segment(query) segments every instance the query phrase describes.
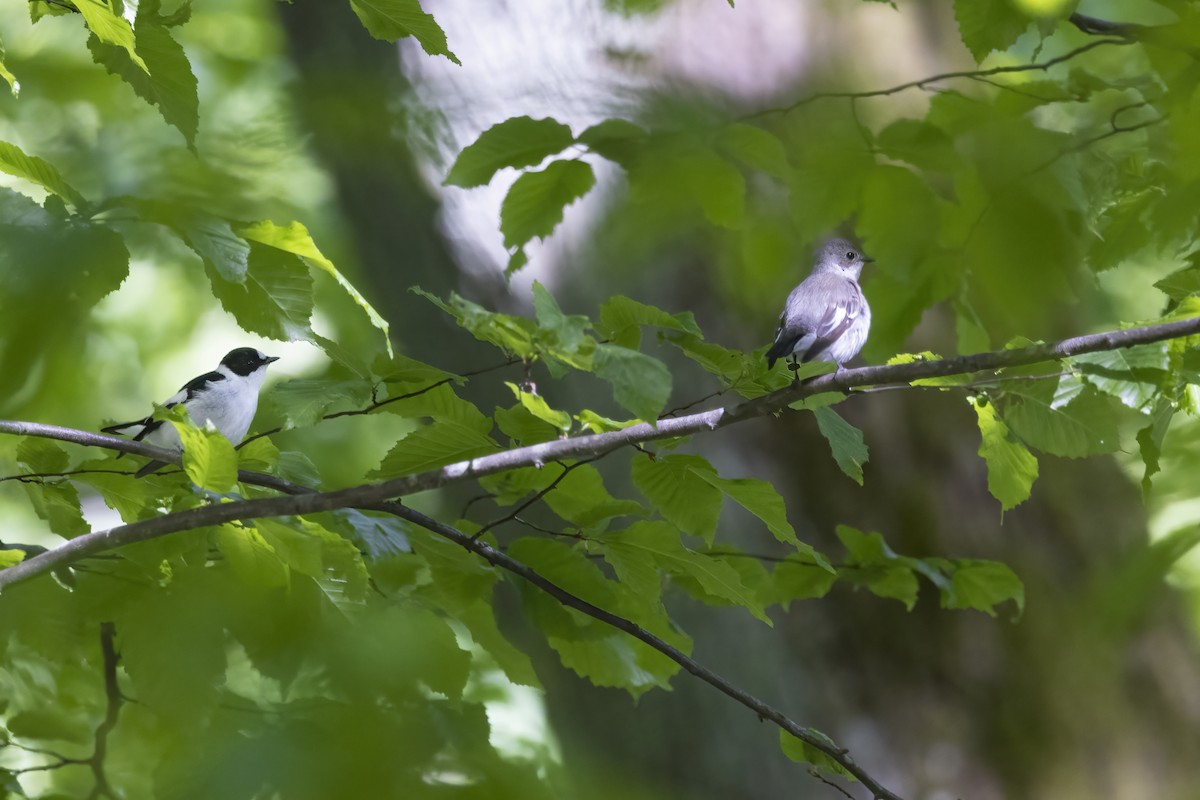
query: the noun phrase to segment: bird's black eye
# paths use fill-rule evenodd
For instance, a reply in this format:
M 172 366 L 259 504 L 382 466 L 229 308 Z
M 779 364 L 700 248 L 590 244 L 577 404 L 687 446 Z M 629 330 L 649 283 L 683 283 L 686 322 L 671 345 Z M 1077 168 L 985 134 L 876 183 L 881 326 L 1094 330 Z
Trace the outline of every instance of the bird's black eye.
M 847 251 L 846 256 L 847 259 L 851 261 L 855 259 L 856 255 L 854 251 Z

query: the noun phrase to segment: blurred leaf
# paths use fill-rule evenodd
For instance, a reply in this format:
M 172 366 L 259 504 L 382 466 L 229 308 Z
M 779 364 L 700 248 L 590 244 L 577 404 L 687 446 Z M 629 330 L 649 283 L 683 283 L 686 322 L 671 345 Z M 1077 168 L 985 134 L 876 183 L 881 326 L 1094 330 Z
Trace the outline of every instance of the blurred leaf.
M 235 232 L 227 220 L 205 215 L 197 215 L 179 226 L 190 247 L 225 281 L 241 284 L 245 281 L 250 251 L 250 244 Z
M 268 397 L 272 404 L 285 421 L 283 426 L 285 430 L 315 425 L 332 407 L 341 406 L 341 410 L 354 410 L 364 408 L 371 400 L 371 385 L 365 381 L 293 380 L 273 386 Z
M 400 440 L 384 458 L 379 467 L 371 471 L 367 477 L 372 480 L 385 480 L 404 475 L 426 471 L 457 462 L 496 452 L 502 449 L 491 437 L 475 428 L 448 421 L 439 421 L 416 429 Z
M 533 238 L 546 239 L 562 220 L 565 208 L 587 193 L 595 185 L 595 176 L 590 165 L 580 160 L 557 160 L 551 162 L 544 170 L 525 172 L 511 186 L 502 204 L 500 226 L 506 248 L 522 247 Z
M 777 178 L 786 178 L 789 173 L 789 166 L 782 142 L 773 134 L 761 128 L 743 123 L 733 123 L 722 128 L 717 136 L 718 147 L 728 155 L 755 169 Z
M 825 596 L 838 578 L 838 573 L 826 563 L 819 563 L 814 558 L 793 554 L 776 564 L 771 574 L 771 582 L 766 592 L 764 601 L 768 603 L 778 603 L 788 608 L 793 600 L 817 599 Z
M 631 122 L 621 119 L 608 119 L 584 130 L 577 138 L 577 142 L 584 145 L 591 151 L 627 168 L 632 164 L 641 146 L 649 136 L 646 130 Z
M 822 769 L 852 781 L 857 781 L 844 767 L 822 751 L 782 729 L 779 732 L 780 746 L 784 754 L 791 760 L 795 762 L 812 764 L 816 768 Z M 805 728 L 806 732 L 823 740 L 832 748 L 836 748 L 835 744 L 824 734 L 812 728 Z
M 7 67 L 5 63 L 5 51 L 2 42 L 0 42 L 0 78 L 2 78 L 7 82 L 14 97 L 19 96 L 20 88 L 20 84 L 14 75 Z
M 539 336 L 540 343 L 548 345 L 552 350 L 570 354 L 576 353 L 588 338 L 586 332 L 591 326 L 590 320 L 585 316 L 564 314 L 554 298 L 540 282 L 535 281 L 532 286 L 533 302 L 537 321 L 542 333 L 548 334 L 548 337 Z
M 332 517 L 343 524 L 348 535 L 363 548 L 372 560 L 412 551 L 409 536 L 411 524 L 395 516 L 373 513 L 369 513 L 347 508 L 334 511 Z
M 672 383 L 671 373 L 661 361 L 637 351 L 609 344 L 597 344 L 594 356 L 594 369 L 596 376 L 612 384 L 614 401 L 644 421 L 655 421 L 665 407 L 671 393 Z
M 982 61 L 991 51 L 1008 49 L 1028 27 L 1031 21 L 1013 6 L 1009 0 L 954 0 L 955 15 L 962 40 L 977 62 Z
M 1200 293 L 1200 268 L 1192 266 L 1172 273 L 1166 277 L 1156 282 L 1154 286 L 1162 291 L 1171 298 L 1178 301 L 1195 294 Z
M 918 594 L 918 582 L 913 570 L 912 560 L 899 556 L 889 548 L 879 533 L 865 534 L 846 525 L 838 525 L 836 534 L 848 552 L 845 566 L 839 569 L 840 575 L 853 582 L 864 586 L 874 595 L 887 599 L 894 599 L 903 603 L 910 612 L 915 605 Z
M 835 229 L 857 209 L 865 180 L 875 166 L 870 133 L 856 123 L 848 105 L 842 108 L 832 106 L 808 107 L 789 117 L 788 122 L 791 135 L 785 139 L 796 166 L 791 178 L 789 199 L 792 216 L 802 241 L 814 241 Z
M 295 220 L 284 227 L 267 220 L 237 227 L 237 233 L 252 242 L 258 242 L 299 257 L 306 263 L 327 274 L 335 280 L 338 284 L 366 314 L 372 325 L 383 334 L 388 354 L 392 356 L 392 346 L 388 334 L 389 326 L 387 322 L 316 246 L 306 228 Z
M 444 180 L 444 185 L 468 188 L 487 184 L 498 170 L 507 167 L 521 168 L 536 165 L 549 156 L 559 153 L 573 142 L 573 137 L 569 127 L 549 118 L 537 120 L 525 116 L 511 118 L 495 125 L 482 133 L 476 141 L 462 150 Z
M 124 49 L 130 58 L 140 69 L 149 74 L 150 68 L 137 52 L 134 32 L 128 21 L 112 10 L 111 0 L 77 0 L 74 4 L 83 17 L 87 26 L 98 39 L 104 42 Z
M 138 7 L 136 34 L 136 55 L 120 42 L 106 41 L 104 36 L 89 37 L 88 46 L 95 61 L 130 85 L 138 96 L 157 108 L 165 121 L 181 132 L 190 148 L 194 150 L 199 121 L 197 82 L 183 48 L 170 34 L 168 29 L 156 14 L 148 13 L 149 3 Z
M 462 65 L 457 56 L 449 50 L 446 35 L 433 16 L 424 12 L 418 0 L 350 0 L 351 7 L 369 33 L 376 39 L 392 42 L 411 35 L 418 41 L 425 52 L 430 55 L 443 55 L 456 64 Z
M 39 157 L 26 155 L 19 147 L 7 142 L 0 142 L 0 170 L 10 175 L 27 180 L 40 186 L 61 198 L 77 209 L 87 208 L 87 203 L 81 194 L 64 181 L 56 168 Z
M 956 151 L 953 142 L 942 129 L 925 121 L 912 119 L 899 119 L 880 132 L 878 141 L 881 151 L 890 158 L 906 162 L 924 170 L 939 172 L 951 172 L 960 166 L 961 160 Z
M 1151 485 L 1151 478 L 1160 471 L 1160 460 L 1165 437 L 1175 413 L 1173 406 L 1167 401 L 1159 400 L 1151 415 L 1151 423 L 1138 431 L 1136 439 L 1139 446 L 1139 451 L 1144 464 L 1142 483 L 1143 492 L 1149 492 Z
M 972 404 L 976 411 L 982 440 L 978 453 L 987 463 L 989 492 L 1001 503 L 1003 511 L 1013 508 L 1029 497 L 1032 485 L 1038 474 L 1038 462 L 1025 446 L 1011 434 L 1004 422 L 997 416 L 995 406 L 985 399 L 973 399 Z
M 571 470 L 545 498 L 546 504 L 560 517 L 581 528 L 588 528 L 614 517 L 632 515 L 644 515 L 648 510 L 636 501 L 615 498 L 608 491 L 598 470 L 589 465 L 576 465 Z
M 848 423 L 831 408 L 823 407 L 814 410 L 820 432 L 829 444 L 836 462 L 843 472 L 861 486 L 863 482 L 863 465 L 868 461 L 869 451 L 864 442 L 862 432 Z
M 11 549 L 6 545 L 0 545 L 0 570 L 13 566 L 24 560 L 27 554 L 25 550 L 21 549 Z
M 267 587 L 287 587 L 289 580 L 286 565 L 274 548 L 259 529 L 234 525 L 222 525 L 217 532 L 216 541 L 218 548 L 236 575 L 246 584 Z

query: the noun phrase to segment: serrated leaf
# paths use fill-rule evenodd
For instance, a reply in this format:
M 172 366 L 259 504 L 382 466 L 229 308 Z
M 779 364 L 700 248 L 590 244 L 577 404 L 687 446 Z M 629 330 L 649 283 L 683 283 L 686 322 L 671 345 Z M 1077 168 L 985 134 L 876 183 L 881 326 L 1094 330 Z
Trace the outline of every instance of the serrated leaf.
M 137 62 L 123 45 L 104 41 L 102 37 L 90 37 L 88 45 L 95 61 L 130 85 L 138 96 L 157 108 L 165 121 L 181 132 L 190 148 L 194 150 L 199 121 L 197 80 L 183 49 L 157 17 L 149 16 L 139 6 L 136 41 Z
M 703 338 L 691 312 L 672 314 L 650 305 L 619 295 L 611 298 L 601 305 L 597 330 L 601 336 L 620 346 L 636 348 L 640 345 L 641 338 L 640 327 L 653 326 Z
M 505 385 L 511 390 L 518 401 L 532 416 L 550 425 L 559 432 L 564 433 L 571 428 L 571 415 L 566 412 L 551 409 L 544 398 L 539 395 L 524 391 L 518 385 L 506 381 Z
M 861 431 L 846 421 L 829 407 L 821 407 L 814 410 L 819 430 L 829 444 L 836 462 L 843 472 L 859 484 L 863 485 L 863 466 L 868 460 L 869 450 L 864 441 Z
M 128 21 L 114 12 L 109 0 L 78 0 L 74 5 L 81 14 L 87 26 L 97 38 L 104 42 L 124 49 L 130 58 L 140 69 L 149 74 L 150 69 L 137 52 L 134 32 Z
M 371 401 L 371 385 L 365 381 L 294 380 L 275 385 L 267 397 L 272 405 L 285 420 L 284 430 L 315 425 L 332 407 L 339 407 L 343 410 L 361 408 Z
M 309 321 L 313 307 L 312 279 L 307 267 L 297 256 L 257 242 L 251 242 L 245 283 L 233 283 L 224 279 L 212 269 L 208 270 L 212 290 L 224 309 L 233 315 L 243 329 L 271 339 L 286 341 L 307 340 L 311 332 Z
M 962 40 L 977 62 L 982 61 L 991 51 L 1008 49 L 1029 26 L 1030 20 L 1013 6 L 1009 0 L 954 0 L 954 10 Z
M 19 147 L 7 142 L 0 142 L 0 171 L 39 185 L 78 209 L 86 208 L 87 203 L 81 194 L 64 181 L 56 168 L 39 157 L 27 155 Z
M 454 423 L 473 429 L 485 435 L 491 432 L 492 421 L 473 404 L 459 397 L 453 388 L 446 383 L 412 396 L 395 398 L 381 407 L 379 411 L 406 417 L 428 418 L 437 421 Z
M 998 416 L 993 404 L 985 400 L 973 399 L 972 404 L 975 409 L 982 440 L 978 453 L 987 463 L 989 492 L 1001 503 L 1003 510 L 1011 509 L 1029 497 L 1032 485 L 1038 474 L 1038 462 L 1025 446 L 1010 433 L 1007 426 Z
M 67 538 L 89 533 L 91 526 L 84 520 L 77 491 L 70 482 L 45 479 L 39 482 L 27 482 L 23 485 L 37 516 L 46 521 L 51 531 Z M 42 474 L 63 472 L 67 467 L 70 458 L 60 446 L 49 440 L 32 437 L 23 437 L 17 447 L 16 458 L 22 474 Z
M 698 469 L 693 472 L 703 480 L 713 486 L 764 522 L 776 539 L 784 543 L 800 547 L 794 529 L 787 520 L 786 507 L 782 498 L 775 489 L 767 482 L 755 479 L 724 479 L 705 469 Z
M 350 536 L 362 547 L 370 558 L 377 559 L 403 553 L 412 552 L 409 535 L 412 526 L 404 520 L 394 516 L 362 512 L 355 509 L 341 509 L 333 513 L 333 517 L 340 522 L 344 523 Z
M 754 616 L 769 625 L 773 625 L 755 594 L 743 584 L 738 573 L 727 564 L 695 552 L 683 546 L 675 527 L 665 522 L 639 522 L 622 531 L 606 534 L 602 541 L 605 557 L 620 571 L 619 565 L 644 554 L 650 556 L 658 567 L 668 573 L 684 575 L 697 581 L 704 591 L 713 597 L 747 609 Z
M 216 545 L 234 572 L 244 583 L 266 587 L 286 587 L 289 580 L 286 564 L 258 528 L 223 525 L 217 530 Z
M 522 317 L 491 312 L 476 304 L 466 300 L 455 293 L 451 293 L 449 301 L 445 301 L 417 287 L 411 287 L 411 291 L 425 298 L 455 318 L 461 326 L 481 341 L 492 344 L 504 351 L 523 359 L 533 356 L 535 352 L 534 337 L 537 327 L 533 321 Z
M 501 206 L 500 215 L 500 227 L 506 248 L 520 247 L 535 238 L 543 239 L 549 236 L 562 220 L 565 208 L 586 194 L 595 184 L 595 176 L 591 166 L 581 160 L 557 160 L 551 162 L 544 170 L 525 172 L 512 184 Z
M 420 427 L 401 439 L 384 458 L 379 467 L 369 473 L 368 478 L 375 480 L 385 480 L 403 475 L 422 472 L 457 462 L 496 452 L 502 449 L 491 437 L 474 428 L 451 422 L 443 421 Z
M 996 617 L 995 606 L 1009 600 L 1015 601 L 1019 615 L 1023 612 L 1025 599 L 1023 583 L 1007 565 L 993 561 L 961 560 L 954 563 L 951 579 L 950 591 L 942 594 L 942 607 L 950 609 L 975 609 Z
M 1115 398 L 1128 407 L 1136 411 L 1144 412 L 1158 395 L 1160 386 L 1165 382 L 1168 364 L 1166 343 L 1157 343 L 1138 347 L 1096 352 L 1075 357 L 1070 362 L 1080 366 L 1086 381 L 1100 391 Z
M 1005 385 L 1005 401 L 1002 414 L 1005 423 L 1026 445 L 1050 454 L 1072 458 L 1115 452 L 1119 447 L 1116 413 L 1104 396 L 1093 390 L 1083 392 L 1065 406 L 1055 407 L 1054 403 L 1057 387 L 1053 382 L 1040 381 L 1035 383 L 1022 383 L 1010 382 Z
M 671 393 L 672 383 L 671 373 L 661 361 L 634 350 L 609 344 L 598 344 L 593 355 L 593 362 L 595 375 L 611 384 L 615 401 L 642 420 L 653 422 L 664 409 Z
M 245 281 L 250 251 L 250 243 L 235 233 L 228 220 L 203 215 L 190 219 L 179 228 L 190 247 L 225 281 L 240 284 Z
M 418 0 L 350 0 L 353 10 L 372 37 L 392 43 L 403 37 L 413 36 L 428 55 L 443 55 L 456 64 L 462 66 L 457 56 L 449 50 L 445 32 L 431 15 L 424 12 Z
M 588 317 L 581 315 L 568 315 L 563 313 L 557 302 L 540 282 L 535 281 L 532 287 L 533 301 L 536 319 L 540 329 L 539 344 L 561 357 L 573 356 L 589 338 L 585 332 L 592 326 Z
M 237 481 L 237 457 L 232 443 L 210 425 L 202 429 L 189 424 L 172 421 L 184 446 L 183 459 L 183 468 L 189 479 L 198 487 L 218 493 L 224 493 L 233 489 Z
M 710 464 L 700 456 L 688 455 L 667 455 L 652 459 L 645 455 L 637 455 L 632 462 L 631 473 L 635 486 L 664 518 L 683 531 L 702 538 L 711 546 L 721 510 L 722 492 L 702 477 L 699 473 L 717 474 Z
M 879 533 L 864 533 L 845 525 L 838 525 L 835 533 L 848 552 L 845 566 L 839 569 L 840 576 L 854 583 L 862 585 L 878 597 L 901 601 L 910 612 L 916 603 L 919 588 L 912 559 L 899 556 L 889 548 Z
M 444 180 L 445 185 L 467 188 L 487 184 L 497 171 L 506 167 L 521 168 L 536 165 L 549 156 L 559 153 L 573 142 L 573 138 L 569 127 L 550 118 L 535 120 L 526 116 L 511 118 L 495 125 L 482 133 L 476 141 L 462 150 Z
M 771 575 L 771 583 L 764 596 L 764 603 L 780 603 L 786 610 L 793 600 L 817 599 L 825 596 L 838 578 L 838 573 L 827 566 L 819 563 L 814 559 L 795 554 L 789 556 L 783 561 L 776 564 Z
M 581 528 L 589 528 L 617 516 L 646 514 L 646 508 L 634 501 L 618 499 L 609 493 L 598 470 L 589 465 L 576 465 L 545 497 L 546 504 L 561 518 Z
M 268 219 L 238 227 L 237 234 L 253 242 L 258 242 L 299 257 L 306 263 L 329 275 L 364 312 L 373 326 L 383 334 L 389 357 L 393 354 L 391 342 L 388 337 L 389 325 L 386 321 L 336 267 L 333 263 L 320 252 L 305 226 L 295 221 L 281 227 Z

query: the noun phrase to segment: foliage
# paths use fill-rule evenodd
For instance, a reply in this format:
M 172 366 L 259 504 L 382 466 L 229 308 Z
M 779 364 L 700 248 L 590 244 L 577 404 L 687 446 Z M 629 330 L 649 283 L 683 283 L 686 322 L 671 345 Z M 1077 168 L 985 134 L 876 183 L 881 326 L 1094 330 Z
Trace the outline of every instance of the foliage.
M 568 313 L 542 283 L 532 284 L 529 314 L 494 311 L 462 296 L 414 287 L 408 301 L 432 304 L 495 355 L 492 369 L 428 364 L 394 351 L 387 319 L 327 253 L 335 252 L 280 192 L 243 177 L 206 129 L 204 74 L 185 36 L 210 10 L 141 0 L 132 16 L 121 0 L 31 1 L 33 23 L 87 31 L 87 81 L 119 79 L 133 94 L 102 102 L 48 86 L 47 68 L 0 55 L 0 73 L 24 103 L 95 102 L 106 118 L 147 110 L 184 138 L 155 141 L 164 174 L 118 181 L 79 143 L 0 142 L 0 169 L 14 180 L 0 191 L 0 392 L 7 416 L 61 412 L 94 429 L 104 392 L 65 402 L 69 356 L 119 328 L 131 362 L 139 329 L 103 304 L 146 260 L 181 265 L 182 281 L 251 335 L 318 347 L 330 364 L 323 374 L 275 384 L 262 405 L 279 426 L 237 449 L 218 434 L 172 418 L 184 442 L 182 468 L 138 480 L 116 454 L 84 457 L 64 445 L 25 435 L 2 449 L 39 528 L 68 541 L 95 530 L 100 506 L 125 524 L 272 494 L 237 470 L 266 473 L 318 491 L 427 473 L 494 454 L 677 417 L 679 376 L 698 372 L 722 400 L 755 399 L 791 384 L 789 370 L 707 336 L 695 316 L 619 295 L 599 301 L 591 314 Z M 230 522 L 140 542 L 7 589 L 0 598 L 1 752 L 66 754 L 49 780 L 54 792 L 87 791 L 102 718 L 119 706 L 119 728 L 102 767 L 123 796 L 221 797 L 449 794 L 464 786 L 489 797 L 559 796 L 571 782 L 551 765 L 505 753 L 490 736 L 487 684 L 502 674 L 507 685 L 541 687 L 528 642 L 501 628 L 494 599 L 505 579 L 517 582 L 524 617 L 568 670 L 634 697 L 672 684 L 680 662 L 407 520 L 367 507 Z M 875 314 L 868 359 L 899 353 L 930 308 L 949 313 L 961 351 L 1065 333 L 1044 321 L 1099 274 L 1140 258 L 1169 262 L 1154 322 L 1196 314 L 1200 265 L 1176 263 L 1200 234 L 1180 200 L 1200 195 L 1195 10 L 1165 1 L 1178 20 L 1103 45 L 1064 19 L 1034 19 L 1006 0 L 954 2 L 962 42 L 976 59 L 1007 53 L 991 84 L 939 91 L 923 112 L 875 124 L 838 95 L 812 95 L 784 109 L 678 127 L 613 118 L 579 130 L 554 119 L 517 116 L 496 123 L 458 153 L 443 180 L 447 187 L 480 188 L 505 169 L 518 169 L 498 215 L 509 275 L 524 267 L 530 242 L 551 236 L 575 201 L 597 190 L 601 162 L 623 172 L 627 218 L 652 220 L 662 240 L 699 231 L 726 247 L 746 273 L 837 226 L 852 226 L 886 270 L 865 283 Z M 438 511 L 438 516 L 530 568 L 560 588 L 690 654 L 694 640 L 677 622 L 684 599 L 733 608 L 770 627 L 800 602 L 855 588 L 914 609 L 925 584 L 944 607 L 1019 618 L 1027 602 L 1022 582 L 1008 565 L 978 558 L 897 554 L 880 534 L 838 526 L 836 556 L 804 541 L 776 484 L 720 463 L 703 438 L 646 438 L 597 465 L 584 457 L 534 462 L 473 480 L 499 516 Z M 1044 459 L 1107 456 L 1138 446 L 1146 488 L 1162 466 L 1175 419 L 1195 414 L 1200 362 L 1194 339 L 1075 356 L 1060 363 L 919 382 L 920 387 L 967 400 L 977 417 L 987 489 L 1006 512 L 1031 497 Z M 838 469 L 860 486 L 871 479 L 865 434 L 832 408 L 844 395 L 813 396 L 784 413 L 812 423 L 833 454 L 808 454 L 809 468 Z M 440 25 L 414 0 L 349 0 L 367 35 L 389 41 L 412 36 L 426 53 L 460 63 Z M 835 775 L 850 776 L 843 759 L 784 734 L 783 753 Z M 97 643 L 104 622 L 115 625 L 121 694 L 106 693 L 99 676 L 114 665 Z M 15 797 L 36 795 L 16 764 L 4 789 Z M 37 556 L 7 545 L 0 553 L 5 569 Z M 503 407 L 484 404 L 489 385 L 505 391 Z M 493 373 L 519 364 L 526 379 L 501 380 Z M 794 377 L 805 380 L 832 367 L 814 363 Z M 192 334 L 192 320 L 174 329 L 170 343 Z M 564 387 L 584 385 L 586 406 Z

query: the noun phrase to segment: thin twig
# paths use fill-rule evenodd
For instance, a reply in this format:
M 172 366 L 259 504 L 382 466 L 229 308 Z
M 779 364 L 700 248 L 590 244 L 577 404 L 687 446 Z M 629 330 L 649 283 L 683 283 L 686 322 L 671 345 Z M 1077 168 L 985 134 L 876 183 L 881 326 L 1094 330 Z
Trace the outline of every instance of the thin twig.
M 555 489 L 568 474 L 577 467 L 596 461 L 598 457 L 584 459 L 568 464 L 557 462 L 563 468 L 561 473 L 553 479 L 553 481 L 509 513 L 486 524 L 472 536 L 477 539 L 498 525 L 514 520 L 525 510 L 539 501 Z
M 119 656 L 115 648 L 115 625 L 111 622 L 103 622 L 101 626 L 101 646 L 106 704 L 106 713 L 104 718 L 95 730 L 93 755 L 88 759 L 94 778 L 94 785 L 88 800 L 101 797 L 115 797 L 108 783 L 105 771 L 105 761 L 107 753 L 108 737 L 117 724 L 122 698 L 117 678 L 117 668 Z

